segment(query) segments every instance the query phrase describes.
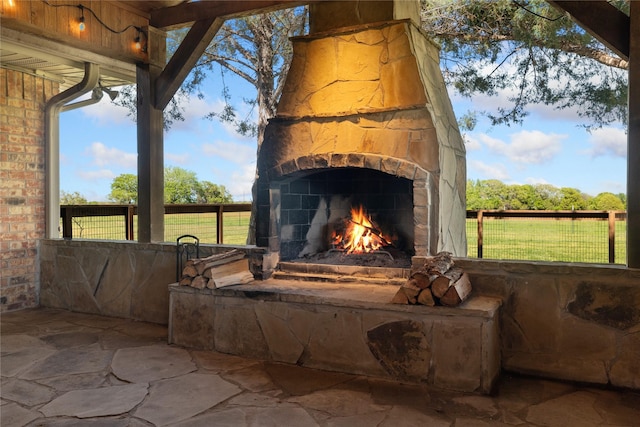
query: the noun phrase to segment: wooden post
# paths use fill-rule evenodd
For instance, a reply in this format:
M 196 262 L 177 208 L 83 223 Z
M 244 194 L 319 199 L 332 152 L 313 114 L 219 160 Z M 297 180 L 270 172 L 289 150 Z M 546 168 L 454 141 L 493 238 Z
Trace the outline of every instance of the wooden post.
M 479 259 L 483 258 L 483 212 L 482 210 L 478 210 L 477 215 L 477 254 Z
M 164 242 L 164 192 L 163 129 L 163 110 L 155 108 L 153 104 L 155 81 L 161 70 L 157 67 L 149 64 L 137 64 L 137 103 L 138 175 L 138 243 Z
M 616 215 L 615 211 L 608 211 L 608 233 L 609 263 L 615 263 L 615 225 Z
M 640 2 L 630 1 L 630 41 L 628 75 L 628 131 L 627 178 L 627 266 L 631 268 L 640 268 Z
M 223 205 L 219 205 L 217 206 L 216 215 L 216 225 L 217 229 L 216 236 L 216 240 L 217 244 L 222 244 L 223 240 Z
M 126 240 L 135 240 L 134 233 L 134 221 L 135 205 L 129 205 L 126 212 L 125 217 Z
M 72 239 L 73 234 L 73 230 L 72 221 L 73 216 L 72 208 L 68 207 L 62 207 L 61 210 L 63 221 L 63 239 Z

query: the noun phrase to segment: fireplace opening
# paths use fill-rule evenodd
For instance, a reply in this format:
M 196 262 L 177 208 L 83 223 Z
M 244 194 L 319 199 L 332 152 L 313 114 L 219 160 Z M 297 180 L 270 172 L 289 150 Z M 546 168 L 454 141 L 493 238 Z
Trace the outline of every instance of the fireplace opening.
M 413 184 L 411 180 L 395 176 L 379 171 L 361 168 L 332 168 L 291 176 L 275 183 L 275 190 L 280 193 L 280 260 L 285 261 L 299 261 L 356 265 L 404 266 L 410 262 L 410 258 L 414 253 Z M 348 237 L 347 233 L 354 230 L 363 232 L 362 236 Z M 357 246 L 364 241 L 369 241 L 366 251 Z

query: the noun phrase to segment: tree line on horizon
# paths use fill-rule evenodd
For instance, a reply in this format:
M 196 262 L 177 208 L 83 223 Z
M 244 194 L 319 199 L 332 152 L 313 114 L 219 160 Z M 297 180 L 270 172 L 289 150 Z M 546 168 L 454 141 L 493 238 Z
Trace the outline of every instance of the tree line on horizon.
M 468 180 L 466 190 L 467 210 L 626 210 L 626 195 L 622 193 L 616 194 L 604 192 L 593 197 L 575 188 L 564 187 L 559 188 L 549 184 L 507 184 L 495 179 L 487 180 Z M 165 167 L 165 204 L 212 204 L 233 203 L 233 198 L 224 185 L 198 180 L 196 173 L 179 167 Z M 121 174 L 115 178 L 111 184 L 111 191 L 108 197 L 113 204 L 137 204 L 137 177 L 133 174 Z M 60 205 L 73 205 L 100 204 L 101 202 L 91 202 L 78 192 L 68 192 L 62 191 L 60 197 Z
M 167 166 L 164 170 L 164 204 L 222 204 L 233 203 L 233 197 L 224 185 L 216 184 L 205 180 L 200 182 L 196 173 L 179 167 Z M 107 197 L 113 204 L 137 204 L 138 200 L 137 175 L 129 173 L 125 173 L 115 177 L 111 184 L 111 191 Z M 100 204 L 103 202 L 89 202 L 84 195 L 78 192 L 68 192 L 62 191 L 60 197 L 60 205 Z
M 609 192 L 602 192 L 595 196 L 589 195 L 575 188 L 565 187 L 558 188 L 550 184 L 507 184 L 495 179 L 487 180 L 468 180 L 466 190 L 467 210 L 607 210 L 626 210 L 626 194 L 622 193 L 616 194 Z

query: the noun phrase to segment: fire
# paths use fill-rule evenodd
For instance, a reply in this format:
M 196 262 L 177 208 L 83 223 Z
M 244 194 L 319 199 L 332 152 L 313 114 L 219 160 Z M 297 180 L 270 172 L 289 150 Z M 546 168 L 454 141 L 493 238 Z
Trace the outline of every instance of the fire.
M 344 234 L 334 233 L 333 239 L 333 243 L 335 247 L 342 249 L 348 254 L 355 253 L 365 253 L 372 252 L 380 248 L 391 244 L 383 235 L 367 214 L 362 205 L 357 208 L 351 208 L 351 218 L 346 221 L 346 226 Z

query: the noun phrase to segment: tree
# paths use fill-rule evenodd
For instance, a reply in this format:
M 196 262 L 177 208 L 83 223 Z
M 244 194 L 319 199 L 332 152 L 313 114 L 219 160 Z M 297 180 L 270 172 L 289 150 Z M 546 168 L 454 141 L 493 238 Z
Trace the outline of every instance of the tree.
M 627 74 L 628 62 L 618 57 L 578 26 L 566 15 L 542 0 L 515 1 L 507 0 L 486 1 L 466 0 L 455 2 L 448 0 L 423 0 L 422 25 L 425 31 L 442 44 L 442 63 L 446 80 L 464 96 L 471 97 L 479 94 L 494 95 L 501 90 L 509 91 L 511 104 L 494 112 L 484 112 L 494 124 L 520 123 L 527 114 L 526 106 L 538 103 L 554 106 L 559 109 L 575 107 L 580 115 L 590 120 L 598 126 L 616 121 L 627 123 Z M 609 2 L 628 14 L 628 3 L 624 1 Z
M 560 189 L 562 196 L 559 204 L 557 208 L 561 210 L 582 210 L 587 209 L 589 196 L 583 193 L 578 190 L 573 188 L 564 187 Z
M 179 167 L 167 166 L 164 170 L 164 201 L 168 204 L 182 204 L 197 203 L 200 190 L 200 185 L 196 173 Z
M 599 210 L 624 210 L 625 206 L 621 199 L 615 195 L 609 192 L 605 192 L 599 194 L 590 200 L 589 207 L 590 209 Z
M 517 210 L 521 209 L 540 210 L 583 210 L 587 209 L 606 210 L 625 210 L 625 199 L 624 194 L 601 193 L 594 198 L 577 189 L 568 187 L 558 188 L 550 184 L 522 185 L 515 184 L 507 185 L 498 180 L 467 180 L 467 210 L 496 209 L 508 209 Z
M 200 190 L 198 196 L 198 202 L 203 203 L 216 204 L 231 203 L 233 200 L 231 195 L 226 188 L 222 185 L 215 184 L 208 181 L 202 181 L 200 184 Z
M 196 173 L 179 167 L 167 166 L 164 170 L 164 203 L 171 204 L 210 203 L 228 203 L 232 202 L 232 197 L 228 190 L 222 185 L 215 184 L 208 181 L 200 182 Z M 122 204 L 137 204 L 137 177 L 133 174 L 122 174 L 115 178 L 111 185 L 112 190 L 109 196 L 109 199 Z
M 137 194 L 137 176 L 133 174 L 121 174 L 115 178 L 111 185 L 111 192 L 108 196 L 109 200 L 122 204 L 137 204 L 138 199 Z
M 77 192 L 70 193 L 63 190 L 60 194 L 60 205 L 84 205 L 89 204 L 87 200 L 83 195 L 76 191 Z
M 256 98 L 244 101 L 257 108 L 257 123 L 252 123 L 249 117 L 238 117 L 236 109 L 231 103 L 230 93 L 227 87 L 223 87 L 223 97 L 226 104 L 221 112 L 210 112 L 207 116 L 235 124 L 237 131 L 243 134 L 256 134 L 259 148 L 268 119 L 274 116 L 277 103 L 283 88 L 292 55 L 292 49 L 289 37 L 302 34 L 307 22 L 306 8 L 298 7 L 226 21 L 199 61 L 184 86 L 189 93 L 197 93 L 201 96 L 201 85 L 207 72 L 221 72 L 222 81 L 227 71 L 232 72 L 256 88 Z M 183 33 L 177 33 L 172 45 L 182 37 Z

